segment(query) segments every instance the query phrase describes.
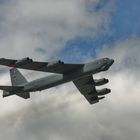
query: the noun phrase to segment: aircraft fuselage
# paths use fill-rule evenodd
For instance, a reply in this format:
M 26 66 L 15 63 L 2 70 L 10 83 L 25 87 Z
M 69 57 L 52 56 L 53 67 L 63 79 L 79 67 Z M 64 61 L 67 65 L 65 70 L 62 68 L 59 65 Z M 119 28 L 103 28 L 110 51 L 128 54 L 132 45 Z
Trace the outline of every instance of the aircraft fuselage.
M 114 62 L 114 60 L 107 58 L 103 58 L 105 59 L 96 60 L 96 61 L 85 64 L 82 68 L 75 70 L 77 71 L 72 71 L 68 73 L 64 74 L 55 74 L 42 78 L 32 81 L 24 85 L 24 88 L 22 92 L 27 92 L 40 91 L 46 89 L 66 83 L 74 80 L 87 75 L 90 75 L 98 73 L 102 71 L 105 71 L 109 69 L 110 67 Z M 20 91 L 21 93 L 21 90 Z

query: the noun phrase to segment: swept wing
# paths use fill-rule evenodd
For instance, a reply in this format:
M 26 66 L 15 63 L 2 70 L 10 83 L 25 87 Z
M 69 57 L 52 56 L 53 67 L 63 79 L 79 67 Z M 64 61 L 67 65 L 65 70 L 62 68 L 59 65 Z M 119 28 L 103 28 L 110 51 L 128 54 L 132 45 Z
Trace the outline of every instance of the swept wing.
M 87 100 L 90 104 L 94 104 L 100 102 L 98 101 L 102 99 L 105 98 L 104 96 L 100 97 L 99 98 L 98 93 L 96 89 L 94 84 L 95 84 L 94 80 L 92 76 L 93 75 L 88 75 L 90 76 L 85 76 L 75 80 L 73 82 L 78 89 L 81 93 Z
M 45 72 L 56 73 L 62 74 L 72 72 L 84 66 L 84 64 L 64 64 L 64 63 L 60 61 L 50 62 L 44 62 L 32 61 L 32 59 L 26 58 L 25 58 L 21 60 L 17 60 L 9 59 L 1 58 L 0 61 L 0 65 L 4 65 L 6 66 L 19 68 L 23 69 L 32 70 Z

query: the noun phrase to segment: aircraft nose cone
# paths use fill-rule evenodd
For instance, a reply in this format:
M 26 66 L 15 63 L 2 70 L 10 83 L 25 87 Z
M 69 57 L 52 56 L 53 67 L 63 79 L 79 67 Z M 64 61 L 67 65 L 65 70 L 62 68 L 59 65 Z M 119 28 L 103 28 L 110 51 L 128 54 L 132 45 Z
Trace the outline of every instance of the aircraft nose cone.
M 111 65 L 115 62 L 113 61 L 115 60 L 111 59 Z
M 112 59 L 110 59 L 109 66 L 111 66 L 114 62 L 114 60 Z

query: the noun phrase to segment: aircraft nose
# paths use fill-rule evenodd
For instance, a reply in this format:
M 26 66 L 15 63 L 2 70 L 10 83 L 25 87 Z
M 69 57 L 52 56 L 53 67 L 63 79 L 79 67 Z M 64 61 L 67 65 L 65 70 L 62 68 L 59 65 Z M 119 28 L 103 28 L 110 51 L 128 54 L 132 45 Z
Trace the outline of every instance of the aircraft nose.
M 109 66 L 111 66 L 114 62 L 114 60 L 112 59 L 110 59 Z
M 115 60 L 111 59 L 111 65 L 115 62 L 113 61 Z

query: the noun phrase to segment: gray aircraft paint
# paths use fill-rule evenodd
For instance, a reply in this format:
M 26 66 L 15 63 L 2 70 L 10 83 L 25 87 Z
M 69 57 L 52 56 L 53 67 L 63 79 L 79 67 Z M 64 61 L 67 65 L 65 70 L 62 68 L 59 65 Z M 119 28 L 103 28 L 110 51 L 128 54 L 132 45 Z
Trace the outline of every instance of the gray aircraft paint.
M 106 70 L 113 64 L 114 60 L 110 59 L 109 59 L 105 61 L 103 60 L 105 59 L 100 59 L 102 60 L 96 60 L 98 61 L 88 63 L 84 65 L 84 67 L 74 72 L 70 73 L 63 75 L 65 74 L 55 74 L 51 76 L 49 76 L 35 80 L 31 82 L 27 83 L 24 86 L 23 84 L 24 88 L 25 93 L 26 92 L 39 91 L 53 87 L 67 82 L 73 81 L 75 79 L 82 77 L 86 75 L 95 74 L 102 71 Z M 103 66 L 106 69 L 102 69 Z
M 92 74 L 95 74 L 104 71 L 108 70 L 113 63 L 114 63 L 114 59 L 104 58 L 89 63 L 83 64 L 66 64 L 60 61 L 52 62 L 35 62 L 28 58 L 25 58 L 21 60 L 16 60 L 6 59 L 2 58 L 1 60 L 0 58 L 0 64 L 3 65 L 9 66 L 13 66 L 13 65 L 18 68 L 48 72 L 52 72 L 57 73 L 52 75 L 29 82 L 28 82 L 22 74 L 15 68 L 11 69 L 10 72 L 12 86 L 0 86 L 0 87 L 3 91 L 3 97 L 5 97 L 16 94 L 17 95 L 25 99 L 31 98 L 30 97 L 30 92 L 40 91 L 43 90 L 54 87 L 67 82 L 73 81 L 75 85 L 83 95 L 88 101 L 91 104 L 97 103 L 100 100 L 106 98 L 102 95 L 106 95 L 112 91 L 109 89 L 96 90 L 96 86 L 100 85 L 95 82 L 99 80 L 95 80 L 92 78 Z M 106 78 L 101 85 L 105 84 L 109 82 Z

